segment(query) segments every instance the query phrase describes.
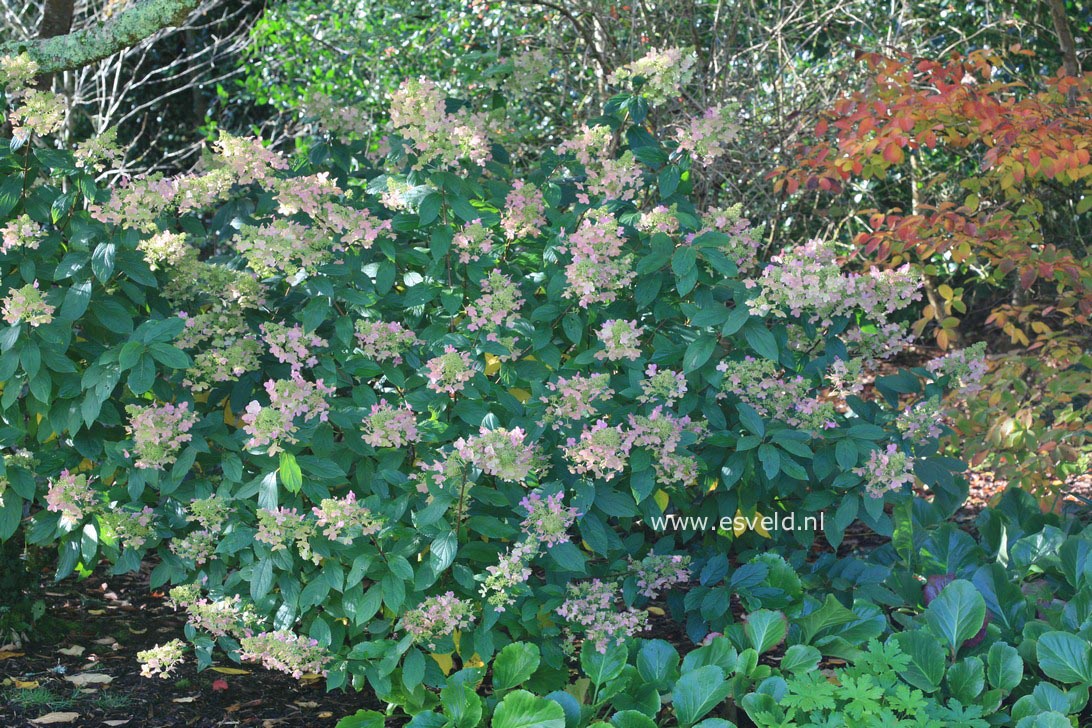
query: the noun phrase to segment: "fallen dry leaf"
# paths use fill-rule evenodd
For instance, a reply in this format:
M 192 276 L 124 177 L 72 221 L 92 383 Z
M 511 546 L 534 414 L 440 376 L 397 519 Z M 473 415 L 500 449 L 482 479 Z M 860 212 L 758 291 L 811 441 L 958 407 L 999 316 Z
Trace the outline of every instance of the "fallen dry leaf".
M 197 698 L 195 697 L 190 697 L 176 698 L 172 699 L 172 702 L 179 703 L 191 703 L 195 702 Z
M 79 645 L 73 645 L 70 647 L 58 649 L 58 652 L 63 655 L 76 657 L 80 656 L 85 652 L 86 648 Z
M 79 719 L 81 714 L 74 712 L 51 712 L 30 721 L 32 723 L 38 725 L 66 723 L 70 723 Z
M 317 714 L 317 717 L 322 719 L 333 718 L 333 713 L 328 711 L 324 711 Z
M 22 657 L 25 653 L 20 652 L 6 651 L 0 651 L 0 660 L 4 660 L 17 657 Z
M 21 681 L 17 679 L 13 679 L 13 685 L 18 689 L 34 689 L 40 686 L 39 682 L 35 680 L 31 681 Z
M 117 643 L 117 640 L 113 637 L 109 636 L 94 640 L 94 644 L 105 645 L 113 645 Z
M 318 708 L 319 704 L 314 701 L 294 701 L 294 704 L 301 708 L 310 709 Z
M 215 666 L 211 668 L 211 670 L 222 674 L 233 675 L 247 675 L 251 674 L 251 671 L 245 669 Z
M 124 719 L 120 720 L 107 720 L 103 721 L 104 725 L 113 727 L 125 725 L 129 723 L 131 719 Z
M 87 613 L 94 616 L 102 616 L 106 614 L 106 610 L 96 609 L 87 610 Z
M 78 687 L 83 687 L 89 685 L 104 684 L 108 684 L 114 680 L 112 676 L 99 673 L 82 673 L 65 677 L 64 679 L 72 683 Z

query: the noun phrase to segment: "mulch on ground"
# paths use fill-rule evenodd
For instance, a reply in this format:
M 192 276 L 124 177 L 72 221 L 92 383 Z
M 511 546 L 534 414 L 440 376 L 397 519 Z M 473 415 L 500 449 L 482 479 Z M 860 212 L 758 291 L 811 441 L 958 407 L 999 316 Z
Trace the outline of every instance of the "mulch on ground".
M 135 653 L 182 635 L 184 619 L 166 604 L 164 595 L 149 592 L 146 574 L 104 577 L 96 575 L 82 581 L 70 580 L 47 586 L 43 594 L 50 615 L 71 625 L 70 631 L 54 644 L 34 643 L 0 652 L 0 727 L 11 728 L 50 725 L 31 721 L 54 713 L 72 719 L 52 725 L 80 727 L 125 726 L 132 728 L 211 728 L 215 726 L 257 726 L 273 728 L 323 728 L 362 708 L 379 708 L 369 693 L 337 692 L 326 694 L 323 680 L 305 684 L 283 674 L 245 665 L 245 674 L 237 674 L 241 667 L 224 659 L 216 662 L 214 668 L 198 673 L 192 659 L 166 679 L 141 678 Z M 104 676 L 108 683 L 73 684 L 87 675 Z M 81 679 L 102 680 L 101 676 Z

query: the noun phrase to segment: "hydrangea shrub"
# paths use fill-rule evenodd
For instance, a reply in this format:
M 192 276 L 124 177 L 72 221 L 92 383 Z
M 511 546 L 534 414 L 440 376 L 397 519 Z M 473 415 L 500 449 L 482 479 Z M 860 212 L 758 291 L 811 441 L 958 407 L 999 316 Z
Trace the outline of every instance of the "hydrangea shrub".
M 451 102 L 428 80 L 407 81 L 392 101 L 392 129 L 380 148 L 328 138 L 315 141 L 307 158 L 288 159 L 254 141 L 223 135 L 199 172 L 98 183 L 95 174 L 116 150 L 100 138 L 68 153 L 49 146 L 58 101 L 21 87 L 33 74 L 11 59 L 4 92 L 15 123 L 14 140 L 0 151 L 2 266 L 0 539 L 23 529 L 30 543 L 58 545 L 57 578 L 86 572 L 104 558 L 122 573 L 153 557 L 152 587 L 168 590 L 202 667 L 218 653 L 294 674 L 324 674 L 329 687 L 370 684 L 381 695 L 419 695 L 422 683 L 436 684 L 443 664 L 480 665 L 513 640 L 536 640 L 546 669 L 560 670 L 576 638 L 604 651 L 644 625 L 647 604 L 763 538 L 716 528 L 656 530 L 663 514 L 710 518 L 826 512 L 824 537 L 834 544 L 857 518 L 883 534 L 893 529 L 884 503 L 907 498 L 918 480 L 953 509 L 961 499 L 957 462 L 937 456 L 937 420 L 924 410 L 951 385 L 973 386 L 974 364 L 954 357 L 875 381 L 880 398 L 862 399 L 863 371 L 898 352 L 908 340 L 898 310 L 916 297 L 917 281 L 904 270 L 845 273 L 831 244 L 813 240 L 760 265 L 761 235 L 736 209 L 698 210 L 688 200 L 698 155 L 717 154 L 725 142 L 694 134 L 731 136 L 722 109 L 658 137 L 648 131 L 648 103 L 669 81 L 640 74 L 675 71 L 655 59 L 622 75 L 632 86 L 573 139 L 530 160 L 512 159 L 489 139 L 504 112 Z M 184 651 L 172 641 L 148 653 L 146 674 L 167 675 Z M 675 592 L 667 602 L 702 635 L 703 609 Z M 809 546 L 816 532 L 767 533 L 783 548 Z

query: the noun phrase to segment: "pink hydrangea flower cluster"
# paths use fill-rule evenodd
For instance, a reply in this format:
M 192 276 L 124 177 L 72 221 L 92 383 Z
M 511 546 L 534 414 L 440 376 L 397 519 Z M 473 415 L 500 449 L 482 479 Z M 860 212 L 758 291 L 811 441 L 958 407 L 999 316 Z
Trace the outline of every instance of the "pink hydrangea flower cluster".
M 455 451 L 451 451 L 431 463 L 421 464 L 419 470 L 415 471 L 411 477 L 411 481 L 415 484 L 416 490 L 421 493 L 428 493 L 430 483 L 434 486 L 433 490 L 441 490 L 449 484 L 463 481 L 467 474 L 467 464 Z
M 279 362 L 289 364 L 293 372 L 299 372 L 304 366 L 313 367 L 319 362 L 315 352 L 327 346 L 328 342 L 313 333 L 307 334 L 298 323 L 288 328 L 285 324 L 269 323 L 262 323 L 260 327 L 264 340 L 271 353 Z
M 155 524 L 155 511 L 149 506 L 144 506 L 141 510 L 136 512 L 125 510 L 108 511 L 100 516 L 114 533 L 119 542 L 123 544 L 125 548 L 136 550 L 143 548 L 148 542 L 156 536 L 157 530 Z
M 20 288 L 14 288 L 10 290 L 2 305 L 3 318 L 8 324 L 13 326 L 21 322 L 25 323 L 32 327 L 36 327 L 49 324 L 53 319 L 55 307 L 45 301 L 37 280 Z
M 28 139 L 30 134 L 41 136 L 52 134 L 61 129 L 65 118 L 65 97 L 46 91 L 31 89 L 23 95 L 20 105 L 13 109 L 8 118 L 13 127 L 12 134 L 17 139 Z
M 521 528 L 529 538 L 547 546 L 552 546 L 570 541 L 568 531 L 581 514 L 575 508 L 563 506 L 563 494 L 559 492 L 550 495 L 543 499 L 539 493 L 535 492 L 524 497 L 520 502 L 520 506 L 528 511 L 528 515 L 521 524 Z
M 8 222 L 0 231 L 0 254 L 6 254 L 16 248 L 37 249 L 43 235 L 43 227 L 24 213 Z
M 353 208 L 333 202 L 325 203 L 317 220 L 322 226 L 341 237 L 341 245 L 334 248 L 342 247 L 346 248 L 356 246 L 366 249 L 370 248 L 383 232 L 391 230 L 392 220 L 379 220 L 367 210 Z
M 629 566 L 631 574 L 635 577 L 638 593 L 650 599 L 655 599 L 662 591 L 676 585 L 687 583 L 691 578 L 691 573 L 689 569 L 690 557 L 679 555 L 664 555 L 650 554 L 640 561 L 629 559 Z
M 584 169 L 587 177 L 586 181 L 577 183 L 581 193 L 576 197 L 582 204 L 589 204 L 591 197 L 600 197 L 605 199 L 632 200 L 641 180 L 641 171 L 632 152 L 628 150 L 618 157 L 613 156 L 614 141 L 612 132 L 608 126 L 591 127 L 584 125 L 576 137 L 561 144 L 558 148 L 559 153 L 571 152 Z
M 296 419 L 301 418 L 305 421 L 316 419 L 325 423 L 328 417 L 329 403 L 325 397 L 334 393 L 334 389 L 324 384 L 322 380 L 313 383 L 303 379 L 298 372 L 293 372 L 291 380 L 268 380 L 265 384 L 265 389 L 270 399 L 270 404 L 264 407 L 256 401 L 250 402 L 241 418 L 244 424 L 244 430 L 250 437 L 246 447 L 253 449 L 268 447 L 268 454 L 275 454 L 281 450 L 280 443 L 295 443 L 293 433 L 297 432 Z
M 463 389 L 466 383 L 473 379 L 475 372 L 470 355 L 466 352 L 459 352 L 451 345 L 446 345 L 444 353 L 427 361 L 426 365 L 429 388 L 438 393 L 456 394 Z
M 570 470 L 574 473 L 593 476 L 600 479 L 609 481 L 623 472 L 626 466 L 633 443 L 631 433 L 627 433 L 621 426 L 610 427 L 605 420 L 601 419 L 589 428 L 585 428 L 578 439 L 570 437 L 563 448 L 565 455 L 571 463 Z
M 137 652 L 136 658 L 141 665 L 141 676 L 148 678 L 158 676 L 163 679 L 168 678 L 174 669 L 182 663 L 186 647 L 184 642 L 178 638 L 161 645 L 156 645 L 150 649 Z
M 212 559 L 218 544 L 217 535 L 205 529 L 193 531 L 181 538 L 174 538 L 170 543 L 170 550 L 181 559 L 192 562 L 197 567 Z
M 596 335 L 605 348 L 595 353 L 595 359 L 612 361 L 623 360 L 637 360 L 641 357 L 640 344 L 640 337 L 643 331 L 643 327 L 638 326 L 636 321 L 613 319 L 605 321 Z
M 677 215 L 677 205 L 672 205 L 670 208 L 664 205 L 659 205 L 649 211 L 642 213 L 636 225 L 637 229 L 649 234 L 661 233 L 671 235 L 679 230 L 680 225 Z
M 498 612 L 502 612 L 513 603 L 532 573 L 529 565 L 540 553 L 543 545 L 555 545 L 569 540 L 567 532 L 580 514 L 573 509 L 563 506 L 560 492 L 543 500 L 540 495 L 533 493 L 521 501 L 521 506 L 528 510 L 529 516 L 520 524 L 524 538 L 499 557 L 498 564 L 487 567 L 480 593 Z
M 261 346 L 255 338 L 248 334 L 235 339 L 224 338 L 220 346 L 215 345 L 194 355 L 194 364 L 186 373 L 186 378 L 182 381 L 195 392 L 207 391 L 213 383 L 233 381 L 246 372 L 258 369 L 260 365 Z
M 221 532 L 224 524 L 231 514 L 231 507 L 227 499 L 217 494 L 213 494 L 204 498 L 192 499 L 187 507 L 188 512 L 187 521 L 197 523 L 203 528 L 213 533 Z
M 136 458 L 135 467 L 146 469 L 163 469 L 175 462 L 183 445 L 193 439 L 189 432 L 197 421 L 197 414 L 189 410 L 189 403 L 184 402 L 178 405 L 167 403 L 160 406 L 153 405 L 144 407 L 129 404 L 125 409 L 129 416 L 129 422 L 126 426 L 127 436 L 133 439 Z
M 901 451 L 896 444 L 890 442 L 885 449 L 872 449 L 868 462 L 863 466 L 852 471 L 865 479 L 867 493 L 874 498 L 882 498 L 886 492 L 900 490 L 905 486 L 912 485 L 915 479 L 913 471 L 913 459 Z
M 266 278 L 281 274 L 291 283 L 298 283 L 299 277 L 332 260 L 333 246 L 329 237 L 321 227 L 313 227 L 289 220 L 277 219 L 260 226 L 249 225 L 242 228 L 235 244 L 236 250 L 245 257 L 250 268 L 260 277 Z
M 693 48 L 672 48 L 660 50 L 652 47 L 646 55 L 615 70 L 608 78 L 610 84 L 620 84 L 630 79 L 641 78 L 645 81 L 642 91 L 653 103 L 662 104 L 677 98 L 683 88 L 692 79 L 697 61 L 697 57 Z
M 482 224 L 480 219 L 476 219 L 465 224 L 461 230 L 453 236 L 452 246 L 458 251 L 460 263 L 467 264 L 480 260 L 484 256 L 490 254 L 493 249 L 492 232 Z
M 469 628 L 474 621 L 473 606 L 471 602 L 457 598 L 451 591 L 444 594 L 427 598 L 415 608 L 407 611 L 402 618 L 402 626 L 413 638 L 416 643 L 425 645 L 430 650 L 435 649 L 441 639 L 457 631 Z
M 520 428 L 509 429 L 499 428 L 491 430 L 481 426 L 479 435 L 466 438 L 460 438 L 454 442 L 455 450 L 464 461 L 478 468 L 484 473 L 509 482 L 521 483 L 540 472 L 543 466 L 542 457 L 538 445 L 525 443 L 525 431 Z
M 969 347 L 951 352 L 926 363 L 923 367 L 937 378 L 949 377 L 958 385 L 962 393 L 970 396 L 982 390 L 981 381 L 988 371 L 988 367 L 985 357 L 985 342 L 980 342 Z
M 108 225 L 136 229 L 146 233 L 158 233 L 157 219 L 174 204 L 179 192 L 177 182 L 171 179 L 164 179 L 161 174 L 131 179 L 123 177 L 118 184 L 113 187 L 110 199 L 102 203 L 88 203 L 88 210 L 91 217 Z
M 577 629 L 601 654 L 612 644 L 622 645 L 629 638 L 643 630 L 647 623 L 647 613 L 630 608 L 619 609 L 617 605 L 620 596 L 617 584 L 595 579 L 569 585 L 565 602 L 555 612 L 568 622 L 571 628 Z
M 370 445 L 377 448 L 383 447 L 400 448 L 418 440 L 419 436 L 415 414 L 408 404 L 396 408 L 383 399 L 371 407 L 370 413 L 363 422 L 364 435 L 363 440 Z
M 181 265 L 190 260 L 196 261 L 197 255 L 196 249 L 189 245 L 184 234 L 167 231 L 161 231 L 150 237 L 141 240 L 136 247 L 141 251 L 152 270 L 164 269 Z
M 629 437 L 632 447 L 642 447 L 651 451 L 655 457 L 652 465 L 660 483 L 680 482 L 687 486 L 697 482 L 698 468 L 696 459 L 691 456 L 678 454 L 677 452 L 685 431 L 700 435 L 704 430 L 702 423 L 694 423 L 689 416 L 677 417 L 664 410 L 662 406 L 656 406 L 649 415 L 629 415 L 630 433 Z
M 606 373 L 588 375 L 576 374 L 569 378 L 559 377 L 556 383 L 548 382 L 545 387 L 552 393 L 541 400 L 547 405 L 542 419 L 558 430 L 566 421 L 578 421 L 586 419 L 596 413 L 595 403 L 609 401 L 614 395 L 614 390 L 609 387 L 610 378 Z
M 185 605 L 188 624 L 217 638 L 228 636 L 239 638 L 251 635 L 261 625 L 261 620 L 250 604 L 244 604 L 238 594 L 229 597 L 218 599 L 199 598 Z
M 96 494 L 91 488 L 87 476 L 83 474 L 75 474 L 65 469 L 54 479 L 50 480 L 46 497 L 47 511 L 60 513 L 60 524 L 64 527 L 71 528 L 77 525 L 90 513 L 98 509 Z
M 506 239 L 532 238 L 540 234 L 547 222 L 544 216 L 545 206 L 542 192 L 533 184 L 515 180 L 511 191 L 507 195 L 501 221 L 501 228 L 505 231 Z
M 614 216 L 604 209 L 589 211 L 576 230 L 568 235 L 564 248 L 572 257 L 565 270 L 568 284 L 563 297 L 577 299 L 580 306 L 585 308 L 594 303 L 610 303 L 616 300 L 619 291 L 625 291 L 637 274 L 632 270 L 633 254 L 623 254 L 624 241 L 620 226 Z
M 646 403 L 661 402 L 670 407 L 687 393 L 687 382 L 681 371 L 673 370 L 660 371 L 657 365 L 649 364 L 645 371 L 646 379 L 640 383 L 642 393 L 637 400 Z
M 350 491 L 344 498 L 327 498 L 322 500 L 319 506 L 313 508 L 312 510 L 317 519 L 316 526 L 328 540 L 350 546 L 354 539 L 360 536 L 372 536 L 380 530 L 381 522 L 369 509 L 358 502 L 355 493 Z
M 487 602 L 499 612 L 504 612 L 506 608 L 515 602 L 515 595 L 524 586 L 531 575 L 530 562 L 539 553 L 539 543 L 532 538 L 514 545 L 500 557 L 498 564 L 486 567 L 486 573 L 480 592 Z
M 301 212 L 315 219 L 326 202 L 341 195 L 342 191 L 330 177 L 328 171 L 316 174 L 286 178 L 278 178 L 273 181 L 274 196 L 278 204 L 278 213 L 287 216 L 295 215 Z
M 260 662 L 264 668 L 280 671 L 299 679 L 308 674 L 326 675 L 326 665 L 330 662 L 331 658 L 315 639 L 301 637 L 288 630 L 277 630 L 243 637 L 240 641 L 241 648 L 240 657 L 245 662 Z
M 702 228 L 696 233 L 689 234 L 685 239 L 688 244 L 693 242 L 697 237 L 708 232 L 713 232 L 723 234 L 727 239 L 718 246 L 718 250 L 735 263 L 740 271 L 748 271 L 758 264 L 759 252 L 763 244 L 761 228 L 752 228 L 748 219 L 742 217 L 742 204 L 738 203 L 726 208 L 714 208 L 706 211 L 701 215 Z
M 270 545 L 272 551 L 285 550 L 287 542 L 294 540 L 303 559 L 311 559 L 311 552 L 308 540 L 314 532 L 314 522 L 308 519 L 294 508 L 279 507 L 273 510 L 262 508 L 257 509 L 258 530 L 254 540 Z
M 817 398 L 808 380 L 798 375 L 782 377 L 775 362 L 764 359 L 755 359 L 749 356 L 739 361 L 722 361 L 716 369 L 725 374 L 721 386 L 723 392 L 732 394 L 753 408 L 764 418 L 777 419 L 795 427 L 813 432 L 819 432 L 834 426 L 837 413 L 832 403 Z
M 379 361 L 390 361 L 399 365 L 402 361 L 402 353 L 412 346 L 420 343 L 414 332 L 407 329 L 400 323 L 360 319 L 355 322 L 355 328 L 357 343 L 366 357 Z
M 843 397 L 860 394 L 864 389 L 863 373 L 865 365 L 865 358 L 855 357 L 848 360 L 838 359 L 833 362 L 828 369 L 826 377 L 832 396 Z
M 387 179 L 385 188 L 380 196 L 381 203 L 390 210 L 412 212 L 415 208 L 411 194 L 417 189 L 412 185 L 392 176 Z
M 747 287 L 759 288 L 760 294 L 748 304 L 754 315 L 806 317 L 812 324 L 829 325 L 835 317 L 852 316 L 858 312 L 874 324 L 887 323 L 887 316 L 921 298 L 920 278 L 908 264 L 894 270 L 873 268 L 865 273 L 846 272 L 839 264 L 833 244 L 816 239 L 775 256 L 757 280 L 746 280 Z
M 434 82 L 426 79 L 406 79 L 392 95 L 389 110 L 391 126 L 397 133 L 412 143 L 417 159 L 415 168 L 419 169 L 435 162 L 448 167 L 457 167 L 459 161 L 465 159 L 482 168 L 491 158 L 489 138 L 482 131 L 489 127 L 483 116 L 470 114 L 463 109 L 453 115 L 446 112 L 444 93 Z
M 895 424 L 905 440 L 915 443 L 921 443 L 927 440 L 939 438 L 943 432 L 943 426 L 945 419 L 939 398 L 935 397 L 927 400 L 922 400 L 911 406 L 905 408 L 898 414 Z
M 519 311 L 524 302 L 518 287 L 513 281 L 498 270 L 493 270 L 482 281 L 482 295 L 472 304 L 467 307 L 468 322 L 466 327 L 471 331 L 483 330 L 492 331 L 504 326 L 509 326 L 517 319 Z
M 117 127 L 111 127 L 98 134 L 76 143 L 73 152 L 76 168 L 98 173 L 102 172 L 108 164 L 115 166 L 124 161 L 125 153 L 117 144 Z
M 280 154 L 264 145 L 259 139 L 240 137 L 221 131 L 215 146 L 218 153 L 218 158 L 231 172 L 236 182 L 241 185 L 259 184 L 268 187 L 276 186 L 275 172 L 289 169 L 289 162 Z
M 6 94 L 9 98 L 16 98 L 23 92 L 39 74 L 39 65 L 28 53 L 22 52 L 16 55 L 0 55 L 0 79 Z
M 908 327 L 905 323 L 895 322 L 887 322 L 865 328 L 851 328 L 842 333 L 842 338 L 848 349 L 854 353 L 868 367 L 872 367 L 881 360 L 885 360 L 906 349 L 914 341 L 914 336 L 908 332 Z M 790 335 L 797 334 L 796 341 L 789 340 L 795 348 L 806 349 L 815 343 L 808 339 L 798 327 L 790 327 Z
M 735 115 L 730 108 L 720 105 L 705 110 L 701 116 L 691 118 L 678 130 L 677 141 L 680 149 L 690 152 L 693 159 L 704 166 L 708 166 L 725 153 L 727 145 L 737 136 L 739 130 L 733 119 Z

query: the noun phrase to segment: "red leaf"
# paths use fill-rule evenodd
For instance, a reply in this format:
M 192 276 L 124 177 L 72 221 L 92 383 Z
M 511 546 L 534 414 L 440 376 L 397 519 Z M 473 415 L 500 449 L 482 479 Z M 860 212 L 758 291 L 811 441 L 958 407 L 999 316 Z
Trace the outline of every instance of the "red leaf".
M 211 687 L 212 690 L 217 692 L 226 691 L 230 688 L 226 680 L 222 678 L 217 678 L 212 682 Z

